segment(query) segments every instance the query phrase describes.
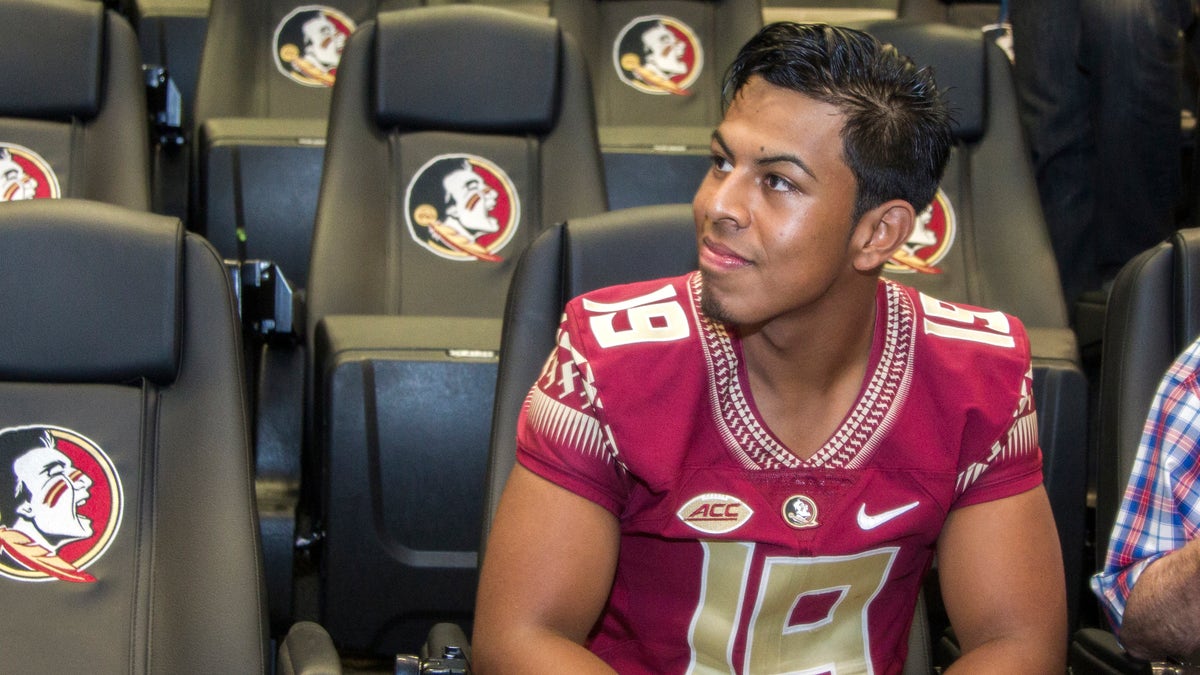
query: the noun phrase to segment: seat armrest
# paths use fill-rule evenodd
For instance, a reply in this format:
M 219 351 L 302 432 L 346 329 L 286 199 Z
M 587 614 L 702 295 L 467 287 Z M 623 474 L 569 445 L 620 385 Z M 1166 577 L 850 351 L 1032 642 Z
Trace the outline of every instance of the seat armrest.
M 1144 674 L 1148 675 L 1152 672 L 1150 663 L 1133 657 L 1126 652 L 1112 632 L 1096 628 L 1083 628 L 1074 634 L 1070 647 L 1069 663 L 1074 675 L 1093 675 Z
M 331 638 L 324 628 L 315 622 L 301 621 L 293 625 L 280 644 L 276 672 L 280 675 L 341 675 L 342 671 L 341 662 Z

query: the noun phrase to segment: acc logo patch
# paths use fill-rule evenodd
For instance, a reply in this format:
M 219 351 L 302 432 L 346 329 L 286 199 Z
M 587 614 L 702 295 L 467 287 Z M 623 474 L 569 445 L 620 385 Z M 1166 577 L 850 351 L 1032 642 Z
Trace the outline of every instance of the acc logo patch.
M 703 52 L 699 41 L 691 28 L 679 20 L 664 15 L 652 15 L 634 19 L 621 30 L 613 44 L 613 60 L 616 71 L 621 80 L 630 86 L 645 93 L 659 95 L 691 95 L 689 88 L 700 74 L 703 64 Z
M 420 168 L 407 187 L 405 198 L 405 217 L 411 236 L 422 246 L 439 256 L 450 260 L 499 262 L 504 259 L 496 253 L 510 241 L 518 226 L 520 205 L 513 183 L 500 167 L 482 157 L 466 154 L 449 154 L 436 156 Z
M 49 426 L 27 426 L 0 429 L 0 576 L 21 581 L 44 581 L 59 580 L 78 583 L 92 582 L 96 579 L 84 570 L 105 553 L 120 525 L 122 510 L 122 490 L 119 477 L 109 457 L 92 441 L 71 430 Z
M 754 513 L 752 509 L 736 497 L 718 493 L 707 493 L 695 497 L 687 502 L 677 511 L 677 515 L 683 523 L 699 531 L 709 534 L 724 534 L 737 529 L 747 522 Z
M 802 495 L 794 495 L 785 501 L 782 510 L 783 519 L 793 528 L 802 529 L 816 527 L 819 523 L 817 518 L 818 510 L 814 501 L 809 497 Z
M 288 14 L 276 27 L 273 42 L 273 53 L 277 69 L 288 78 L 302 85 L 313 87 L 331 87 L 334 83 L 339 62 L 347 40 L 356 28 L 355 22 L 343 13 L 331 7 L 315 5 L 300 6 Z
M 44 198 L 57 198 L 61 196 L 58 180 L 48 162 L 32 150 L 19 145 L 8 143 L 0 143 L 0 201 L 13 201 Z
M 956 235 L 956 217 L 948 198 L 943 191 L 939 188 L 932 203 L 918 215 L 913 232 L 909 239 L 893 256 L 885 265 L 885 271 L 889 272 L 941 274 L 942 270 L 935 265 L 947 255 Z

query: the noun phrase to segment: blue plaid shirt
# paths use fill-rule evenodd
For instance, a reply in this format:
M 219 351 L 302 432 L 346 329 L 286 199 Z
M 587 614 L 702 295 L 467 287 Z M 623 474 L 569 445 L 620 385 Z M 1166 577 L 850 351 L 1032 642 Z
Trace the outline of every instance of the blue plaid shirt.
M 1196 340 L 1178 357 L 1161 381 L 1143 431 L 1134 465 L 1113 530 L 1104 570 L 1091 578 L 1091 586 L 1114 627 L 1120 627 L 1129 591 L 1148 564 L 1194 538 L 1200 528 L 1200 486 L 1196 483 L 1200 469 L 1200 368 L 1200 340 Z

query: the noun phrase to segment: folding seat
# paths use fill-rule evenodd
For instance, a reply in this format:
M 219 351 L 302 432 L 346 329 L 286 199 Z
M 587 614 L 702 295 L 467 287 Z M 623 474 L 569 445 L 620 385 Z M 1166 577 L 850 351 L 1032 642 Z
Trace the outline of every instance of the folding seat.
M 0 44 L 7 62 L 0 79 L 0 201 L 66 197 L 90 199 L 145 210 L 151 208 L 145 89 L 135 35 L 127 22 L 114 10 L 107 10 L 102 3 L 70 0 L 3 0 L 0 4 Z
M 710 161 L 710 135 L 722 116 L 720 89 L 725 69 L 748 38 L 763 24 L 760 0 L 550 0 L 550 14 L 580 41 L 591 76 L 611 209 L 637 205 L 690 201 Z
M 1088 417 L 1088 386 L 1068 314 L 1017 113 L 1010 63 L 1001 49 L 977 29 L 902 20 L 884 20 L 856 24 L 913 57 L 918 64 L 932 66 L 938 83 L 954 110 L 955 145 L 938 195 L 900 256 L 885 267 L 885 274 L 938 298 L 1001 310 L 1020 318 L 1029 332 L 1033 356 L 1034 398 L 1038 407 L 1039 436 L 1044 456 L 1045 480 L 1061 539 L 1068 590 L 1068 611 L 1074 626 L 1080 599 L 1086 588 L 1081 570 L 1085 536 Z
M 1097 469 L 1095 523 L 1095 569 L 1102 569 L 1124 491 L 1133 467 L 1139 442 L 1158 384 L 1174 360 L 1200 333 L 1200 229 L 1188 228 L 1177 231 L 1171 238 L 1131 259 L 1116 276 L 1108 301 L 1104 327 L 1096 412 L 1097 424 Z M 1150 672 L 1150 665 L 1125 653 L 1102 616 L 1095 625 L 1086 625 L 1074 635 L 1070 658 L 1072 670 L 1080 675 Z
M 379 655 L 411 650 L 422 641 L 433 619 L 468 619 L 474 603 L 480 503 L 503 303 L 514 261 L 544 224 L 607 209 L 588 75 L 578 48 L 553 19 L 478 4 L 386 11 L 359 27 L 344 52 L 334 93 L 307 292 L 306 334 L 312 396 L 300 523 L 314 522 L 314 533 L 299 532 L 304 540 L 318 540 L 321 590 L 320 619 L 344 651 Z
M 294 0 L 211 0 L 194 101 L 196 174 L 190 179 L 192 186 L 189 227 L 203 234 L 227 259 L 263 259 L 274 263 L 296 290 L 305 287 L 312 226 L 321 174 L 330 98 L 342 47 L 357 25 L 373 16 L 379 8 L 416 6 L 421 0 L 341 0 L 321 5 Z
M 295 0 L 211 0 L 196 85 L 189 165 L 188 228 L 205 235 L 224 258 L 241 263 L 235 276 L 246 329 L 246 369 L 256 395 L 251 404 L 261 524 L 263 531 L 273 628 L 280 629 L 290 623 L 295 484 L 299 471 L 299 425 L 303 366 L 280 350 L 264 356 L 264 342 L 293 340 L 300 329 L 293 321 L 306 283 L 312 230 L 320 182 L 331 93 L 342 48 L 357 25 L 373 17 L 380 7 L 417 5 L 420 0 L 340 0 L 325 5 Z M 262 394 L 259 370 L 291 374 L 292 379 L 273 374 L 269 380 L 278 389 Z
M 0 588 L 6 610 L 0 614 L 4 670 L 12 672 L 268 673 L 263 574 L 258 543 L 237 319 L 225 268 L 212 248 L 174 218 L 92 201 L 64 199 L 23 202 L 0 208 L 0 314 L 0 504 Z

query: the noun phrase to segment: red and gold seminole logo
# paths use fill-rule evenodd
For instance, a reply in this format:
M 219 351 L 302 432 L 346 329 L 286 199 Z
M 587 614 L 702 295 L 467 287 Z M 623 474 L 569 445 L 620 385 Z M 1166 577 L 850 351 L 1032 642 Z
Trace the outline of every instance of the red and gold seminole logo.
M 893 273 L 914 273 L 941 274 L 943 270 L 936 265 L 948 254 L 956 235 L 956 217 L 949 200 L 943 191 L 939 189 L 932 203 L 918 215 L 913 232 L 909 239 L 892 257 L 885 265 L 885 271 Z
M 468 154 L 448 154 L 436 156 L 420 168 L 408 185 L 405 198 L 405 217 L 410 234 L 418 244 L 442 258 L 459 261 L 501 262 L 504 258 L 497 254 L 512 238 L 518 227 L 521 206 L 513 183 L 501 168 L 485 158 Z
M 746 523 L 754 513 L 750 507 L 736 497 L 718 493 L 707 493 L 695 497 L 687 502 L 677 511 L 677 515 L 683 523 L 701 532 L 708 534 L 724 534 L 734 531 Z
M 332 87 L 343 50 L 349 37 L 356 28 L 355 22 L 343 13 L 331 7 L 315 5 L 297 7 L 281 20 L 275 31 L 273 41 L 273 52 L 277 69 L 288 78 L 304 86 L 317 87 Z
M 49 163 L 34 151 L 16 144 L 0 142 L 0 201 L 6 202 L 32 199 L 59 198 L 61 194 L 59 183 Z
M 623 82 L 642 92 L 657 95 L 691 95 L 690 88 L 699 76 L 703 66 L 703 51 L 694 31 L 682 21 L 664 15 L 653 15 L 636 18 L 621 30 L 613 44 L 613 62 L 617 73 Z
M 101 448 L 82 435 L 67 429 L 50 426 L 25 426 L 0 429 L 0 576 L 15 580 L 36 582 L 58 580 L 77 583 L 94 582 L 95 578 L 85 570 L 106 552 L 120 526 L 122 511 L 122 490 L 119 477 L 111 461 Z

